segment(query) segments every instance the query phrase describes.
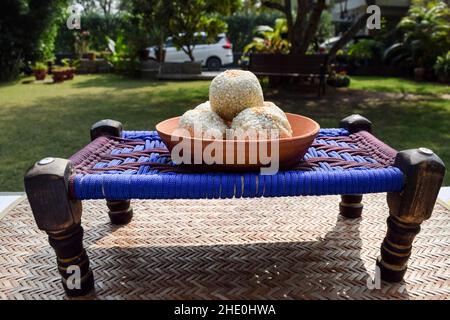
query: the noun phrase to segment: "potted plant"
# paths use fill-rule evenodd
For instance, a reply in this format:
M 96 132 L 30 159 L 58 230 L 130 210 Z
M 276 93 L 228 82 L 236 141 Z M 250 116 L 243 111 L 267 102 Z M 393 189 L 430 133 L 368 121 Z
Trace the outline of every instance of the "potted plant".
M 74 71 L 75 71 L 74 69 L 69 67 L 68 69 L 67 67 L 66 74 L 66 78 L 64 79 L 68 80 L 72 80 L 74 77 Z
M 44 80 L 47 74 L 47 65 L 41 62 L 36 62 L 33 68 L 33 72 L 36 80 Z
M 58 83 L 62 82 L 66 79 L 67 69 L 68 68 L 61 67 L 57 67 L 53 69 L 53 74 L 52 72 L 53 78 L 54 83 Z
M 340 87 L 349 87 L 350 83 L 350 79 L 347 75 L 345 71 L 340 71 L 342 72 L 337 73 L 334 71 L 333 70 L 330 74 L 330 75 L 327 80 L 327 84 L 331 86 L 339 88 Z
M 79 60 L 75 59 L 63 59 L 62 62 L 65 69 L 66 76 L 65 79 L 67 80 L 71 80 L 73 79 L 76 68 L 79 66 L 80 62 Z
M 446 83 L 450 82 L 450 51 L 447 52 L 447 53 L 443 55 L 438 57 L 434 65 L 434 70 L 439 82 Z
M 73 78 L 73 69 L 69 67 L 67 67 L 63 69 L 64 73 L 64 80 L 72 80 Z

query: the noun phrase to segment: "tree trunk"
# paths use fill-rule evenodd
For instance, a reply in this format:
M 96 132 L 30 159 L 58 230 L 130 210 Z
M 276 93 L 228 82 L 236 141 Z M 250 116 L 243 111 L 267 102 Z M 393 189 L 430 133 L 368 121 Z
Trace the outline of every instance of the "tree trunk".
M 294 27 L 293 14 L 292 16 L 291 4 L 291 0 L 285 0 L 284 3 L 285 3 L 284 8 L 284 12 L 286 16 L 286 18 L 288 29 L 288 38 L 291 43 L 293 42 L 293 37 L 292 32 L 290 32 L 291 29 L 292 31 Z
M 302 55 L 306 54 L 307 51 L 317 31 L 318 27 L 320 23 L 320 19 L 323 11 L 326 7 L 326 0 L 318 0 L 317 4 L 314 7 L 313 11 L 310 16 L 308 26 L 306 30 L 302 39 L 301 44 L 297 52 Z
M 193 55 L 194 46 L 191 46 L 189 45 L 185 47 L 182 47 L 182 50 L 187 54 L 191 61 L 192 62 L 196 61 L 195 60 L 194 56 Z
M 338 51 L 344 47 L 356 34 L 366 23 L 368 14 L 363 14 L 351 27 L 333 46 L 330 50 L 328 54 L 329 55 L 329 59 L 328 60 L 330 61 L 334 59 Z
M 288 38 L 291 44 L 290 54 L 305 54 L 317 30 L 322 12 L 326 7 L 326 0 L 318 0 L 310 17 L 308 25 L 306 28 L 306 22 L 308 14 L 308 6 L 311 2 L 308 0 L 297 0 L 297 15 L 295 21 L 294 20 L 292 14 L 291 0 L 285 0 L 284 5 L 278 2 L 266 1 L 262 1 L 262 5 L 268 8 L 280 11 L 285 14 L 288 26 Z
M 291 10 L 291 0 L 285 0 L 283 4 L 267 0 L 262 2 L 262 5 L 268 8 L 280 11 L 285 14 L 288 26 L 288 37 L 291 44 L 290 54 L 305 54 L 314 38 L 320 23 L 321 14 L 326 7 L 326 0 L 318 0 L 308 19 L 308 13 L 310 10 L 309 5 L 311 5 L 311 1 L 307 0 L 297 0 L 297 16 L 294 23 Z M 332 48 L 329 53 L 330 58 L 334 58 L 338 50 L 345 46 L 351 39 L 365 24 L 369 15 L 367 12 L 360 17 Z M 366 0 L 367 6 L 375 4 L 375 0 Z
M 291 45 L 291 54 L 300 54 L 300 48 L 302 44 L 302 40 L 304 32 L 308 10 L 307 11 L 308 4 L 308 0 L 297 0 L 297 15 L 295 23 L 292 28 L 289 28 L 289 34 L 291 35 L 290 39 Z
M 158 62 L 163 63 L 165 59 L 164 50 L 164 38 L 163 33 L 161 33 L 160 38 L 159 49 L 159 53 Z
M 17 50 L 14 54 L 12 49 L 0 54 L 0 82 L 6 81 L 10 81 L 15 79 L 19 76 L 20 72 L 20 68 L 22 57 L 22 50 Z
M 192 63 L 193 61 L 194 63 L 195 59 L 193 55 L 192 51 L 191 50 L 188 54 L 189 57 Z

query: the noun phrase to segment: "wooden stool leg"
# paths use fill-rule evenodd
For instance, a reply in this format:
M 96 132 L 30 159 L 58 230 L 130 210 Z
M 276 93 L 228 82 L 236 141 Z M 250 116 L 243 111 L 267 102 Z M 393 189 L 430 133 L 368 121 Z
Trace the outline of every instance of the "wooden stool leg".
M 358 218 L 362 215 L 363 204 L 361 203 L 362 199 L 362 195 L 355 194 L 357 195 L 341 195 L 341 201 L 339 206 L 341 215 L 347 218 Z M 354 114 L 341 120 L 339 124 L 339 127 L 347 129 L 351 133 L 355 133 L 361 131 L 365 131 L 372 132 L 372 123 L 366 118 L 360 115 Z
M 82 206 L 80 201 L 70 197 L 68 188 L 69 184 L 69 179 L 73 172 L 73 168 L 71 162 L 65 159 L 53 158 L 47 158 L 38 162 L 27 171 L 24 178 L 26 193 L 38 228 L 47 232 L 50 244 L 56 252 L 58 269 L 62 277 L 63 286 L 68 296 L 77 296 L 86 294 L 94 288 L 94 277 L 89 265 L 89 260 L 82 243 L 83 237 L 83 230 L 81 223 Z
M 90 292 L 94 286 L 94 279 L 87 254 L 82 245 L 83 233 L 83 228 L 79 225 L 77 225 L 72 228 L 61 232 L 47 232 L 50 244 L 55 251 L 57 258 L 57 263 L 59 272 L 62 277 L 62 283 L 66 293 L 70 296 L 79 296 L 84 295 Z
M 107 205 L 109 209 L 108 215 L 109 215 L 111 223 L 118 225 L 128 224 L 131 220 L 133 215 L 133 211 L 130 205 L 130 200 L 124 200 L 107 200 Z M 99 121 L 91 126 L 90 132 L 91 140 L 94 140 L 99 137 L 104 136 L 111 136 L 120 137 L 122 136 L 123 126 L 120 122 L 114 120 L 108 119 Z
M 445 172 L 445 166 L 441 159 L 430 150 L 423 148 L 418 149 L 408 150 L 398 153 L 394 165 L 400 169 L 404 174 L 406 179 L 404 189 L 400 192 L 392 193 L 388 193 L 387 198 L 390 216 L 387 221 L 388 227 L 387 233 L 381 247 L 381 255 L 377 260 L 377 265 L 380 269 L 382 279 L 389 282 L 398 282 L 402 280 L 407 269 L 407 263 L 411 254 L 412 244 L 415 237 L 420 232 L 420 224 L 431 216 Z
M 107 200 L 107 205 L 109 209 L 108 215 L 109 215 L 111 223 L 113 224 L 120 225 L 126 224 L 130 222 L 133 216 L 133 211 L 130 205 L 130 200 Z
M 363 195 L 341 195 L 341 201 L 339 205 L 340 213 L 343 216 L 347 218 L 353 219 L 361 217 L 363 208 L 363 204 L 361 203 Z

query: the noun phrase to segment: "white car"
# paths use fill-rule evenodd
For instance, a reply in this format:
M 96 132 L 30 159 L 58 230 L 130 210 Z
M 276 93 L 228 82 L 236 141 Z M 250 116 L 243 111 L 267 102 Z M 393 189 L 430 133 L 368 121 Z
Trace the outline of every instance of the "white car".
M 196 62 L 201 62 L 202 66 L 212 71 L 218 71 L 224 65 L 233 63 L 233 56 L 232 45 L 229 39 L 222 33 L 217 36 L 217 41 L 214 43 L 210 43 L 198 44 L 194 46 L 193 55 Z M 166 53 L 165 58 L 165 62 L 181 62 L 190 61 L 188 55 L 183 50 L 179 50 L 172 44 L 172 37 L 169 37 L 165 43 L 165 47 Z M 152 59 L 156 59 L 155 51 L 155 47 L 149 47 L 149 57 Z

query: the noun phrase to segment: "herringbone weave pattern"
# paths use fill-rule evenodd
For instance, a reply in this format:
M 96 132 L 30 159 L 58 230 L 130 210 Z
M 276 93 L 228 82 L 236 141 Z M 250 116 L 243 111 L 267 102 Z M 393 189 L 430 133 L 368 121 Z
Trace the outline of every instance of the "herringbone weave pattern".
M 84 201 L 83 223 L 85 230 L 85 243 L 96 278 L 96 293 L 88 298 L 109 299 L 242 299 L 303 299 L 446 299 L 450 297 L 450 214 L 437 204 L 432 218 L 425 222 L 415 242 L 405 282 L 395 285 L 383 283 L 378 291 L 367 288 L 367 279 L 374 276 L 375 261 L 386 227 L 387 208 L 384 194 L 364 196 L 365 209 L 362 219 L 347 220 L 337 216 L 339 197 L 294 197 L 259 199 L 219 200 L 168 200 L 134 201 L 135 218 L 128 226 L 115 227 L 110 224 L 103 201 Z M 65 299 L 56 268 L 55 257 L 43 232 L 37 230 L 28 204 L 25 200 L 0 221 L 0 299 Z

